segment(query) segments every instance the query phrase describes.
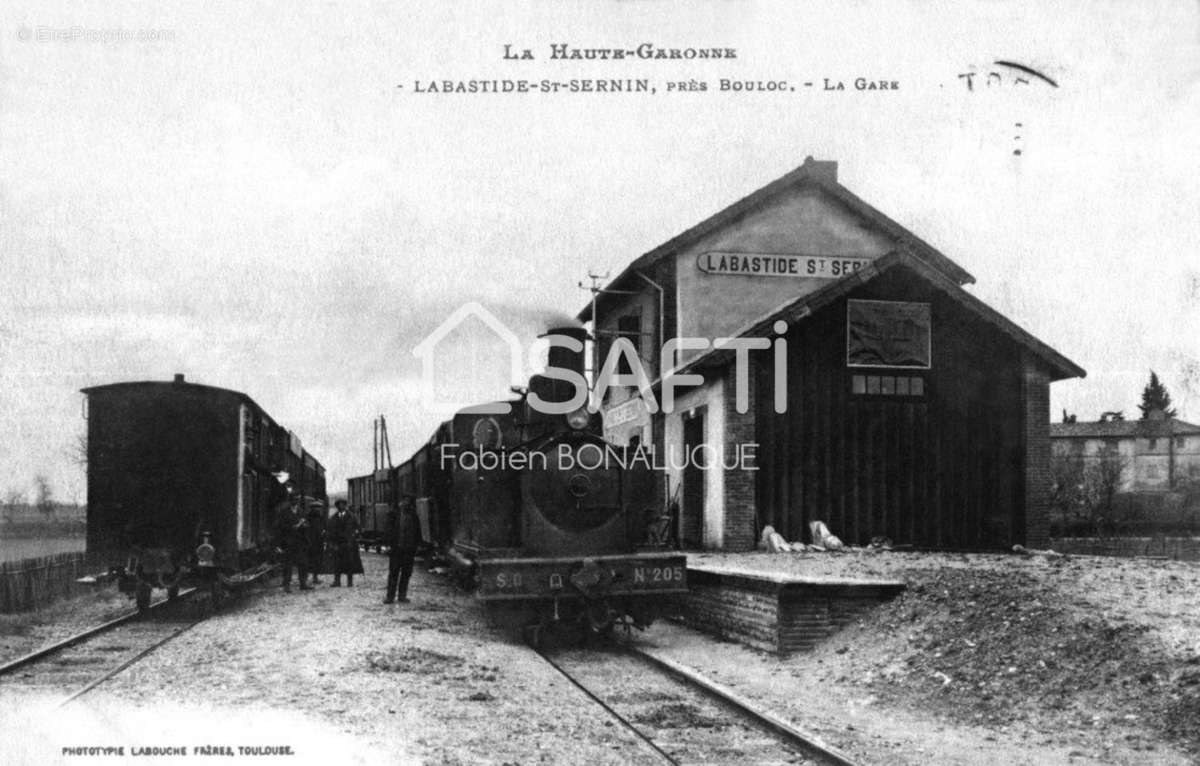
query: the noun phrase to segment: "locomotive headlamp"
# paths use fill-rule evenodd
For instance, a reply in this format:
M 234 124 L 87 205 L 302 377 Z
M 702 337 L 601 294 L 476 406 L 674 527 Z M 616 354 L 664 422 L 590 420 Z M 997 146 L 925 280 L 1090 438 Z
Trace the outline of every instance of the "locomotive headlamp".
M 573 411 L 566 416 L 568 424 L 572 429 L 579 430 L 586 428 L 590 421 L 590 414 L 585 406 Z
M 215 566 L 215 549 L 208 541 L 207 535 L 204 541 L 196 548 L 197 565 L 200 567 L 211 567 Z

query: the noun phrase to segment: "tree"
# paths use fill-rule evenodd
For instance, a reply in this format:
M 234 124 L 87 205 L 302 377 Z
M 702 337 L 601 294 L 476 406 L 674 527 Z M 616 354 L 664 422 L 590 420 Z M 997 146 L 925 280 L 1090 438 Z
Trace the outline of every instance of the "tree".
M 42 514 L 47 517 L 53 515 L 56 505 L 53 494 L 53 490 L 47 477 L 42 474 L 35 476 L 34 482 L 36 487 L 36 498 L 35 505 Z
M 1129 466 L 1129 461 L 1121 455 L 1117 449 L 1105 446 L 1097 454 L 1097 458 L 1086 466 L 1083 476 L 1084 482 L 1083 503 L 1098 534 L 1106 530 L 1115 531 L 1115 499 L 1122 486 L 1122 478 Z
M 5 495 L 3 506 L 3 516 L 5 523 L 10 524 L 15 523 L 15 516 L 18 508 L 25 504 L 25 498 L 22 492 L 11 488 Z
M 1142 419 L 1148 419 L 1152 410 L 1161 410 L 1167 418 L 1173 418 L 1176 414 L 1176 410 L 1171 407 L 1171 398 L 1165 387 L 1159 380 L 1155 372 L 1151 371 L 1150 381 L 1145 387 L 1142 393 L 1142 403 L 1138 405 L 1142 413 Z
M 1051 494 L 1050 499 L 1052 518 L 1052 536 L 1072 536 L 1083 516 L 1084 466 L 1082 456 L 1078 454 L 1056 452 L 1051 459 Z
M 1115 532 L 1118 526 L 1116 497 L 1121 492 L 1123 477 L 1129 466 L 1129 461 L 1114 448 L 1104 447 L 1093 456 L 1086 457 L 1081 453 L 1054 455 L 1051 462 L 1052 483 L 1050 500 L 1062 534 L 1069 536 L 1074 534 L 1101 535 Z
M 68 452 L 70 458 L 75 464 L 86 467 L 88 455 L 88 444 L 86 432 L 76 433 L 74 443 L 69 447 Z

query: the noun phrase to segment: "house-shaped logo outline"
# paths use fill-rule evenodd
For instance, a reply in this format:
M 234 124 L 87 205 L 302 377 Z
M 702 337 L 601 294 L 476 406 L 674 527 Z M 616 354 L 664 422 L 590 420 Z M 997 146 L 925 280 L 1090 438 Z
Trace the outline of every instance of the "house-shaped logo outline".
M 521 379 L 522 346 L 517 336 L 499 319 L 485 307 L 476 301 L 470 301 L 459 307 L 413 349 L 412 354 L 422 360 L 422 386 L 426 407 L 443 412 L 451 412 L 469 407 L 473 413 L 488 414 L 509 414 L 512 408 L 510 403 L 502 401 L 462 405 L 439 402 L 435 399 L 434 386 L 434 351 L 443 339 L 471 316 L 478 319 L 509 347 L 510 363 L 510 380 L 515 383 Z

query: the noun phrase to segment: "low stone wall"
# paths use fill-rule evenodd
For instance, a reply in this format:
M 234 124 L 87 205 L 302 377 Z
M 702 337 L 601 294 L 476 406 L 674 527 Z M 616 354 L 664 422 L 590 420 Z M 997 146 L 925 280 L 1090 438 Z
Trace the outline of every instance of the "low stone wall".
M 783 655 L 810 649 L 864 612 L 897 595 L 905 587 L 901 582 L 808 579 L 769 573 L 699 567 L 688 567 L 689 593 L 676 601 L 677 611 L 686 623 L 703 631 L 759 649 Z
M 1051 548 L 1057 552 L 1084 555 L 1101 555 L 1123 557 L 1150 556 L 1186 561 L 1200 561 L 1200 537 L 1135 537 L 1089 538 L 1071 537 L 1073 538 L 1051 538 Z

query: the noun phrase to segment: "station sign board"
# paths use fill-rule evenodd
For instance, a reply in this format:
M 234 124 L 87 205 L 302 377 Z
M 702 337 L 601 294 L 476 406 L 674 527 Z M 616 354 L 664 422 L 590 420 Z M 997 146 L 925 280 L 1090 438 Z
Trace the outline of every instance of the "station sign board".
M 738 252 L 710 251 L 697 256 L 697 265 L 700 271 L 708 274 L 724 276 L 763 276 L 820 279 L 836 279 L 857 272 L 874 259 L 870 257 L 834 255 L 742 253 Z

